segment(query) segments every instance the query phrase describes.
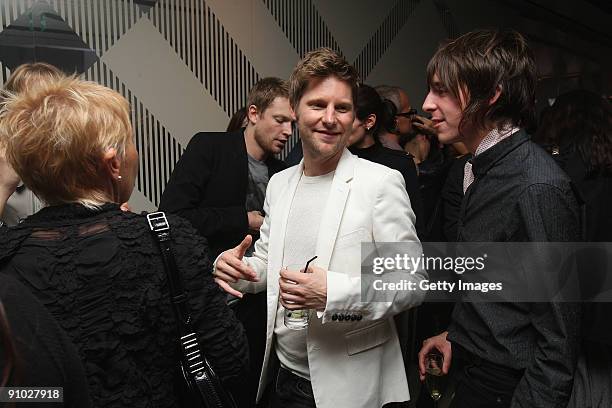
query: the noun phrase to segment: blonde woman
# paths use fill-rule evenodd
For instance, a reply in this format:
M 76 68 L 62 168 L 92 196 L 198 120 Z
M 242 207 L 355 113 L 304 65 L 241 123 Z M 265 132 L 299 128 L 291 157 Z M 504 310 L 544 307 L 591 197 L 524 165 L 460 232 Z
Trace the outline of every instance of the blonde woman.
M 7 98 L 0 114 L 0 136 L 6 143 L 7 160 L 24 182 L 48 206 L 0 236 L 0 272 L 16 277 L 48 308 L 75 344 L 84 365 L 93 405 L 97 407 L 172 407 L 180 405 L 174 385 L 175 371 L 179 357 L 176 342 L 177 325 L 170 302 L 161 255 L 143 216 L 121 210 L 119 204 L 127 201 L 133 190 L 138 164 L 127 101 L 116 92 L 97 84 L 67 77 L 27 93 Z M 207 244 L 186 221 L 170 216 L 175 256 L 186 287 L 194 324 L 204 350 L 219 375 L 231 391 L 237 387 L 238 380 L 248 364 L 247 348 L 243 330 L 225 303 L 225 296 L 213 282 Z

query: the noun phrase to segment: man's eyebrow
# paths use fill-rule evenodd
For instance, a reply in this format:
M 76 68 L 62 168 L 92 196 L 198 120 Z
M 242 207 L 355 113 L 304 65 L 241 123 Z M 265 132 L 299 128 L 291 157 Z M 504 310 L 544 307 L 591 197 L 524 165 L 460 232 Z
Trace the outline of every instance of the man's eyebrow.
M 293 120 L 292 117 L 286 115 L 280 114 L 276 114 L 278 115 L 274 115 L 275 120 L 276 119 L 280 119 L 289 121 Z
M 325 103 L 325 100 L 322 98 L 314 98 L 306 100 L 306 103 L 311 104 Z

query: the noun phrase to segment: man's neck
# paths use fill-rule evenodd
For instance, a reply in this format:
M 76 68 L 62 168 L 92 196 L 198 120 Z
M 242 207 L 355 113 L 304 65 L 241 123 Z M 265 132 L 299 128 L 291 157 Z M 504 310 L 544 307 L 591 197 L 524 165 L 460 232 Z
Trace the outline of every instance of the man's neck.
M 462 140 L 471 154 L 476 155 L 478 149 L 481 144 L 486 137 L 495 129 L 499 129 L 500 132 L 507 131 L 511 130 L 514 125 L 509 124 L 497 123 L 489 126 L 476 132 L 468 132 L 475 136 L 473 137 L 466 137 Z
M 361 141 L 360 141 L 352 146 L 353 147 L 357 149 L 364 149 L 373 146 L 375 143 L 374 137 L 370 134 L 366 134 Z
M 268 153 L 259 145 L 255 138 L 255 129 L 250 123 L 245 129 L 244 134 L 247 153 L 253 158 L 259 161 L 264 161 L 268 158 Z
M 315 158 L 310 154 L 306 151 L 304 151 L 304 175 L 311 177 L 327 174 L 333 171 L 337 168 L 339 161 L 343 153 L 343 149 L 335 155 L 331 157 L 325 158 Z
M 402 150 L 401 146 L 399 144 L 399 135 L 392 133 L 388 132 L 384 132 L 380 134 L 379 139 L 382 145 L 388 148 L 390 148 L 396 150 Z
M 493 128 L 487 128 L 471 133 L 471 136 L 465 136 L 462 141 L 468 150 L 472 155 L 475 155 L 476 151 L 484 138 L 486 137 Z

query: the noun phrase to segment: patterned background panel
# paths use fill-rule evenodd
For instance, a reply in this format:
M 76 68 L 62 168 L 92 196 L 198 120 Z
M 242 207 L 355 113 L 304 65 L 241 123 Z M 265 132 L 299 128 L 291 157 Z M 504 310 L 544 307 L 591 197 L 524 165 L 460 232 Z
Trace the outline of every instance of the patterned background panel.
M 412 105 L 419 109 L 426 94 L 425 69 L 428 60 L 442 40 L 481 26 L 515 27 L 528 35 L 539 55 L 541 70 L 540 100 L 546 101 L 568 87 L 582 85 L 598 90 L 610 88 L 609 70 L 612 46 L 606 39 L 612 38 L 608 12 L 585 0 L 564 1 L 573 7 L 550 9 L 540 0 L 520 0 L 516 2 L 500 0 L 190 0 L 0 0 L 0 17 L 2 24 L 0 35 L 0 79 L 3 84 L 14 67 L 27 61 L 45 61 L 116 89 L 130 101 L 137 147 L 140 153 L 140 171 L 131 203 L 135 210 L 154 209 L 176 162 L 192 135 L 199 131 L 223 131 L 232 113 L 246 103 L 248 91 L 259 78 L 272 75 L 287 78 L 301 55 L 313 48 L 327 46 L 337 50 L 354 63 L 365 82 L 372 85 L 395 84 L 407 90 Z M 280 158 L 286 158 L 298 145 L 298 137 L 295 131 Z M 579 30 L 585 23 L 591 28 L 589 32 Z

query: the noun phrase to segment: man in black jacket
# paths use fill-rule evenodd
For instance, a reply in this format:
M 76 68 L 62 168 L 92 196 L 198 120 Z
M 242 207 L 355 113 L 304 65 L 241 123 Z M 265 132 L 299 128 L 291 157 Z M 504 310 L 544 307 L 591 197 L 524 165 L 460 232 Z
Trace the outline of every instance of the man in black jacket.
M 294 115 L 289 104 L 287 82 L 277 78 L 264 78 L 253 87 L 249 94 L 247 111 L 248 121 L 247 127 L 234 133 L 218 132 L 202 132 L 194 135 L 172 173 L 161 199 L 160 210 L 177 214 L 191 222 L 201 235 L 208 239 L 213 258 L 226 248 L 236 246 L 249 231 L 256 234 L 263 221 L 263 199 L 267 182 L 272 175 L 287 167 L 273 155 L 280 153 L 291 134 Z
M 535 65 L 524 38 L 519 33 L 482 30 L 469 33 L 440 47 L 428 65 L 429 93 L 422 107 L 430 113 L 440 141 L 447 143 L 463 141 L 474 157 L 465 164 L 463 183 L 464 194 L 458 220 L 458 240 L 465 242 L 574 242 L 579 240 L 579 210 L 569 179 L 543 150 L 530 141 L 523 129 L 531 119 L 535 100 Z M 566 406 L 570 395 L 577 354 L 579 323 L 579 309 L 575 304 L 546 302 L 538 303 L 471 303 L 464 301 L 456 304 L 448 331 L 424 341 L 419 357 L 421 377 L 425 376 L 425 356 L 435 348 L 444 355 L 443 373 L 447 373 L 452 362 L 459 378 L 452 407 L 519 407 L 548 408 Z M 553 277 L 542 276 L 543 281 Z
M 291 134 L 294 115 L 289 103 L 287 82 L 277 78 L 264 78 L 254 85 L 249 94 L 247 109 L 248 124 L 245 128 L 233 133 L 217 132 L 195 134 L 172 174 L 161 200 L 160 210 L 178 214 L 191 222 L 201 235 L 208 239 L 213 260 L 223 249 L 236 246 L 249 232 L 256 241 L 263 218 L 263 208 L 267 184 L 271 176 L 287 167 L 283 161 L 276 159 L 274 155 L 280 153 Z M 254 401 L 265 347 L 266 333 L 266 293 L 247 295 L 232 307 L 243 324 L 249 341 L 251 373 L 252 377 L 247 380 L 244 389 L 243 401 Z

